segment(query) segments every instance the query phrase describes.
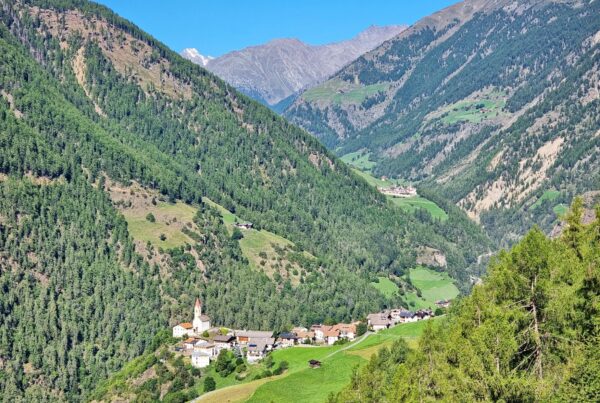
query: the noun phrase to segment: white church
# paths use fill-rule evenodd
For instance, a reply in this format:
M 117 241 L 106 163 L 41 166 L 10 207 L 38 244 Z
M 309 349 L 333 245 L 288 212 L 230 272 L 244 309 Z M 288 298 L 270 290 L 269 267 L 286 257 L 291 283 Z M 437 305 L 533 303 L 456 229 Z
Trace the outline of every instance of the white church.
M 203 332 L 204 332 L 210 329 L 210 320 L 209 316 L 202 314 L 202 304 L 199 298 L 196 298 L 194 309 L 194 317 L 192 323 L 187 322 L 181 323 L 173 327 L 173 337 L 194 336 L 201 336 Z

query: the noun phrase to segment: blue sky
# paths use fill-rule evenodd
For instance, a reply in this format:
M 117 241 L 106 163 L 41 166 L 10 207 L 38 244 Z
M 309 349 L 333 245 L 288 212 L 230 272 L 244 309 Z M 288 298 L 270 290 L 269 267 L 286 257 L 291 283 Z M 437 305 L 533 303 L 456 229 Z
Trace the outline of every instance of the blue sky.
M 97 0 L 130 20 L 178 52 L 186 47 L 196 47 L 202 54 L 216 56 L 252 45 L 260 44 L 276 38 L 298 38 L 310 44 L 321 44 L 350 38 L 371 25 L 411 24 L 423 17 L 457 2 L 456 0 L 263 0 L 167 0 Z

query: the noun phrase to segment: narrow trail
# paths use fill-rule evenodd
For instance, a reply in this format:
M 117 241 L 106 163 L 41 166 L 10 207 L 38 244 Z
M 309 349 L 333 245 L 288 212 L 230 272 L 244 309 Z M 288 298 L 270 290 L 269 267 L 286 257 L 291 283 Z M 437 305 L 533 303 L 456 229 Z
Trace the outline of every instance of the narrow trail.
M 367 331 L 366 333 L 359 338 L 354 341 L 346 346 L 327 355 L 328 356 L 323 357 L 323 361 L 324 360 L 338 353 L 346 350 L 353 347 L 354 346 L 361 342 L 365 339 L 370 335 L 374 333 L 373 332 Z

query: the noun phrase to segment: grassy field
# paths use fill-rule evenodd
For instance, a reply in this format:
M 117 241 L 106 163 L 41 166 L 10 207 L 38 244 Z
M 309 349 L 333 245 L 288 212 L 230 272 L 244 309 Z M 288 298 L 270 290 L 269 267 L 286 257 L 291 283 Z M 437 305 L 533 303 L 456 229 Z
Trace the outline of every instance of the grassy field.
M 421 208 L 425 209 L 435 218 L 442 220 L 446 220 L 448 217 L 447 213 L 436 204 L 429 200 L 419 196 L 414 197 L 404 198 L 392 198 L 393 203 L 402 208 L 408 211 L 415 211 Z
M 192 222 L 196 213 L 196 209 L 184 203 L 180 202 L 173 204 L 162 202 L 158 202 L 156 206 L 151 206 L 144 209 L 127 209 L 122 212 L 128 224 L 128 228 L 133 238 L 145 242 L 151 242 L 154 246 L 166 249 L 178 247 L 188 243 L 194 243 L 191 239 L 181 231 L 181 224 L 185 223 Z M 151 222 L 146 219 L 147 213 L 151 213 L 156 217 L 156 222 Z M 162 233 L 167 237 L 164 241 L 159 238 Z
M 371 283 L 375 288 L 388 298 L 394 295 L 398 292 L 399 287 L 387 277 L 378 277 L 379 282 L 375 282 Z
M 338 105 L 343 103 L 360 104 L 368 97 L 376 94 L 381 91 L 386 91 L 389 85 L 385 83 L 376 84 L 365 86 L 350 83 L 337 80 L 331 80 L 320 86 L 315 87 L 305 92 L 301 97 L 310 102 L 321 101 L 327 101 Z
M 412 284 L 422 292 L 419 298 L 415 292 L 406 294 L 406 300 L 412 308 L 416 309 L 429 308 L 435 308 L 435 302 L 439 300 L 448 299 L 453 299 L 459 295 L 459 291 L 447 273 L 442 273 L 423 267 L 418 267 L 410 270 L 409 274 Z M 414 306 L 410 303 L 414 303 Z
M 561 203 L 553 207 L 553 210 L 556 215 L 560 217 L 565 215 L 569 210 L 569 206 Z
M 376 163 L 369 160 L 370 153 L 362 150 L 347 154 L 339 158 L 342 160 L 342 161 L 362 171 L 369 171 L 375 167 Z
M 502 110 L 506 103 L 506 97 L 504 93 L 498 92 L 494 92 L 481 99 L 461 101 L 451 105 L 446 108 L 442 116 L 442 121 L 447 124 L 452 124 L 458 122 L 466 122 L 477 123 L 494 118 L 502 114 Z
M 552 201 L 556 199 L 560 194 L 560 192 L 555 190 L 546 190 L 542 195 L 530 208 L 534 209 L 540 206 L 545 200 L 549 200 Z

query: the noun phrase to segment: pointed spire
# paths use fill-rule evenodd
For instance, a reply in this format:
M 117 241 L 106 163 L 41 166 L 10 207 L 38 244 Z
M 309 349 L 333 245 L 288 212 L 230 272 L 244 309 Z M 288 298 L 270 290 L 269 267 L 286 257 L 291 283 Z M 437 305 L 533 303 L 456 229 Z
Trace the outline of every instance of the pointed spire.
M 202 304 L 199 298 L 197 297 L 195 301 L 195 308 L 200 308 Z

